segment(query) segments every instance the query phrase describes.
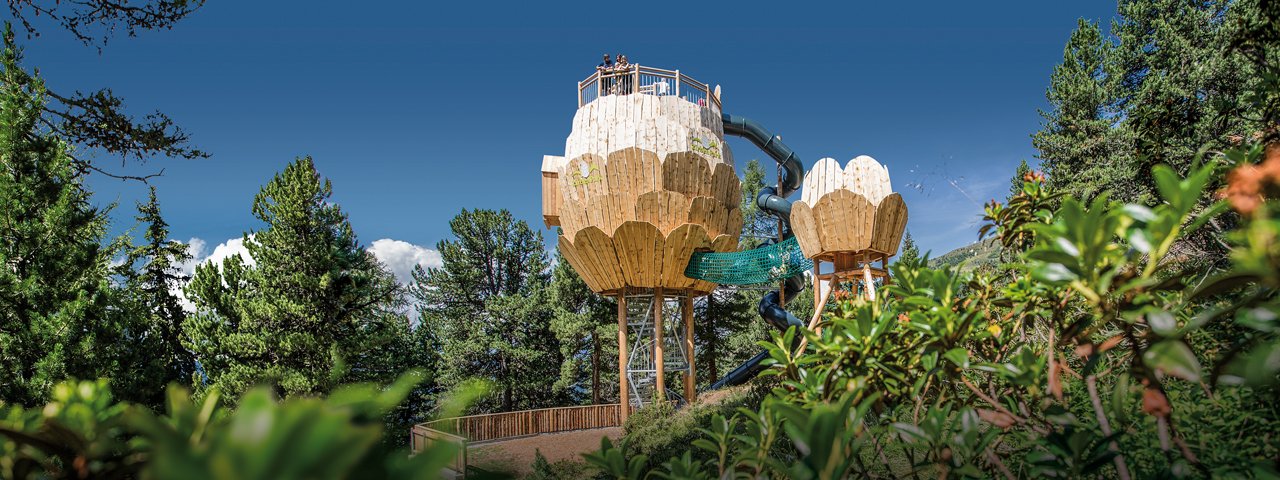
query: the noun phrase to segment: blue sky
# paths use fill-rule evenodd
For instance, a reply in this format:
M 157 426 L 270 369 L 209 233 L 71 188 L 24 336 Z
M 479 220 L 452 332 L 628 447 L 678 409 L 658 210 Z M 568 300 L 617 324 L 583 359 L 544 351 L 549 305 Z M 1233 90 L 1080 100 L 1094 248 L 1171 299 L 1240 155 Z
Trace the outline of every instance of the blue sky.
M 139 115 L 157 108 L 173 116 L 213 158 L 202 160 L 160 159 L 116 169 L 124 174 L 166 170 L 155 182 L 175 239 L 200 239 L 203 254 L 260 226 L 249 212 L 254 193 L 296 156 L 312 155 L 364 243 L 395 247 L 402 260 L 430 263 L 430 248 L 449 235 L 447 221 L 463 208 L 503 208 L 541 228 L 539 169 L 543 154 L 562 154 L 575 106 L 575 82 L 589 74 L 603 52 L 627 54 L 636 63 L 681 70 L 704 82 L 722 85 L 725 111 L 755 119 L 779 135 L 809 164 L 825 156 L 844 162 L 864 153 L 889 166 L 894 188 L 903 194 L 911 211 L 908 227 L 922 247 L 939 254 L 974 241 L 983 201 L 1004 195 L 1017 162 L 1035 159 L 1029 136 L 1038 129 L 1048 78 L 1078 17 L 1110 22 L 1115 1 L 1031 2 L 733 2 L 591 2 L 574 4 L 555 2 L 251 2 L 214 0 L 174 29 L 113 38 L 101 54 L 46 23 L 41 37 L 25 41 L 28 67 L 38 67 L 52 88 L 64 91 L 111 87 Z M 95 177 L 90 182 L 98 204 L 116 203 L 114 231 L 133 226 L 133 202 L 145 194 L 145 186 Z M 768 159 L 745 141 L 729 140 L 740 167 L 750 158 Z M 104 165 L 119 165 L 118 159 L 100 158 Z

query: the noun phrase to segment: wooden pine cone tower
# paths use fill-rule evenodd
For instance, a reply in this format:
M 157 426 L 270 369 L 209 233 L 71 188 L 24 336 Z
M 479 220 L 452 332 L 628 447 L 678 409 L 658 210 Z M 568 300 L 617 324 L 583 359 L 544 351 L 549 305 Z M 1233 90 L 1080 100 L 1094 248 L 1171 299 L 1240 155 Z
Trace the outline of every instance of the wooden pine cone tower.
M 729 148 L 725 144 L 718 93 L 678 72 L 637 66 L 630 71 L 601 78 L 599 72 L 579 83 L 579 104 L 563 156 L 545 156 L 542 163 L 543 215 L 547 227 L 560 226 L 559 251 L 594 292 L 618 298 L 622 414 L 625 418 L 632 404 L 642 404 L 651 397 L 667 398 L 665 375 L 676 370 L 683 371 L 684 401 L 694 399 L 692 298 L 707 294 L 717 285 L 683 275 L 694 251 L 736 252 L 742 227 L 739 184 Z M 669 300 L 680 307 L 685 331 L 663 322 L 663 309 Z M 630 345 L 629 336 L 653 339 Z M 636 301 L 652 302 L 643 309 L 634 309 Z
M 834 272 L 818 275 L 819 279 L 832 281 L 832 285 L 862 281 L 868 292 L 873 292 L 873 279 L 888 280 L 887 260 L 897 253 L 907 221 L 907 208 L 900 195 L 892 191 L 888 170 L 871 157 L 863 155 L 855 158 L 842 168 L 838 162 L 830 158 L 819 160 L 805 175 L 801 200 L 793 203 L 791 213 L 792 228 L 804 254 L 816 262 L 831 262 L 834 266 Z

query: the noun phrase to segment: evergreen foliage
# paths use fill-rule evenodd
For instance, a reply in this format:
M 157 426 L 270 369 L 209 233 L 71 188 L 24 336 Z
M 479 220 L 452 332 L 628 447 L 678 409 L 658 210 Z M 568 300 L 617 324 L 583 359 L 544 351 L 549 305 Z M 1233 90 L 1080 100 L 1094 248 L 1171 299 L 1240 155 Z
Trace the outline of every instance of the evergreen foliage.
M 464 210 L 449 222 L 455 239 L 437 243 L 443 262 L 442 268 L 414 269 L 411 291 L 417 303 L 422 321 L 440 343 L 439 378 L 441 385 L 450 387 L 472 377 L 486 378 L 495 385 L 494 397 L 479 404 L 487 411 L 505 411 L 556 406 L 566 401 L 567 391 L 549 388 L 560 378 L 561 351 L 551 325 L 554 311 L 550 304 L 552 293 L 548 287 L 549 262 L 540 233 L 534 231 L 523 221 L 517 221 L 507 210 Z
M 124 262 L 115 269 L 124 280 L 122 293 L 124 309 L 138 327 L 132 338 L 131 354 L 134 371 L 125 377 L 115 379 L 116 390 L 121 392 L 123 398 L 155 407 L 162 405 L 164 388 L 171 383 L 188 385 L 197 380 L 194 354 L 182 344 L 182 325 L 188 316 L 177 293 L 190 278 L 180 271 L 180 264 L 192 260 L 187 245 L 169 239 L 168 223 L 162 217 L 155 188 L 151 186 L 147 203 L 138 203 L 138 220 L 144 227 L 144 244 L 128 248 Z
M 82 171 L 73 165 L 68 144 L 39 128 L 46 99 L 43 81 L 20 68 L 21 55 L 7 29 L 0 59 L 0 251 L 0 357 L 0 401 L 22 405 L 43 404 L 54 384 L 70 376 L 93 377 L 115 374 L 115 361 L 122 346 L 118 341 L 120 316 L 109 309 L 113 294 L 108 279 L 109 250 L 103 246 L 106 222 L 103 212 L 91 206 Z
M 913 263 L 920 259 L 921 255 L 918 247 L 914 241 L 909 230 L 904 233 L 904 235 L 901 248 L 899 249 L 899 253 L 894 263 Z M 1025 166 L 1025 161 L 1022 165 Z
M 1201 150 L 1220 151 L 1245 141 L 1272 137 L 1278 109 L 1268 103 L 1276 81 L 1273 68 L 1280 44 L 1267 41 L 1268 30 L 1275 27 L 1263 9 L 1276 9 L 1267 2 L 1152 0 L 1120 1 L 1117 18 L 1106 35 L 1096 23 L 1081 20 L 1066 46 L 1063 62 L 1054 69 L 1047 95 L 1051 109 L 1041 112 L 1046 122 L 1033 138 L 1052 190 L 1087 202 L 1107 191 L 1112 199 L 1152 206 L 1157 199 L 1152 167 L 1163 163 L 1182 173 L 1189 170 Z M 1178 247 L 1188 254 L 1210 259 L 1220 258 L 1227 247 L 1220 239 L 1236 218 L 1230 215 L 1210 220 L 1209 228 L 1181 241 Z M 1200 206 L 1205 209 L 1214 199 L 1207 193 Z
M 768 339 L 765 322 L 756 314 L 755 307 L 759 294 L 731 288 L 718 288 L 694 302 L 695 314 L 695 367 L 699 369 L 697 378 L 709 384 L 715 381 L 744 361 L 758 353 L 762 349 L 755 343 Z M 751 301 L 754 295 L 756 302 Z
M 398 369 L 392 365 L 403 359 L 387 358 L 379 349 L 402 338 L 404 318 L 396 312 L 403 306 L 401 287 L 381 264 L 359 244 L 345 214 L 329 200 L 332 190 L 330 182 L 321 178 L 309 156 L 292 162 L 260 190 L 253 203 L 253 214 L 266 227 L 243 237 L 249 257 L 231 256 L 218 265 L 199 265 L 187 291 L 198 312 L 183 324 L 188 343 L 208 378 L 208 383 L 196 385 L 200 391 L 214 386 L 232 399 L 258 383 L 269 382 L 286 396 L 323 394 L 341 383 L 345 369 L 357 378 L 370 379 Z
M 609 368 L 617 357 L 617 302 L 592 292 L 570 264 L 557 254 L 556 264 L 552 271 L 550 287 L 554 315 L 551 326 L 559 343 L 560 353 L 563 359 L 559 378 L 553 386 L 553 390 L 565 390 L 573 399 L 573 403 L 581 403 L 589 398 L 591 404 L 617 402 L 617 369 Z

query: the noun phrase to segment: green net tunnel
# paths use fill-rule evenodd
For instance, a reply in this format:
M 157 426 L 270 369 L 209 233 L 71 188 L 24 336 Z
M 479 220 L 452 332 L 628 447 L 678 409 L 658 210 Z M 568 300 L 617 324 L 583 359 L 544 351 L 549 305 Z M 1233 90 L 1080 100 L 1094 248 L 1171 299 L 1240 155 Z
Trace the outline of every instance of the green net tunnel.
M 746 251 L 718 253 L 714 252 L 698 253 L 693 255 L 685 271 L 686 277 L 729 285 L 747 285 L 777 282 L 802 274 L 813 267 L 813 262 L 805 257 L 796 238 L 792 237 L 781 242 Z

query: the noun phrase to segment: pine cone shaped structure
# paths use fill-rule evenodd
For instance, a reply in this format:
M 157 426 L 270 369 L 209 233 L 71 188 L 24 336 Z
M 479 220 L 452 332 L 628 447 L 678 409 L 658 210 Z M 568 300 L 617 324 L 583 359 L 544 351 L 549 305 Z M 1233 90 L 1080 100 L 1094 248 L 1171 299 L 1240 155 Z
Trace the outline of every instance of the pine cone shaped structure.
M 735 251 L 742 228 L 740 185 L 728 147 L 723 143 L 723 127 L 718 109 L 694 104 L 676 97 L 631 95 L 603 97 L 579 109 L 574 120 L 574 129 L 567 142 L 565 159 L 556 169 L 559 200 L 560 251 L 592 290 L 598 293 L 615 292 L 624 288 L 661 288 L 702 295 L 716 288 L 713 283 L 686 278 L 684 272 L 694 251 Z
M 907 220 L 907 208 L 900 195 L 892 191 L 888 170 L 871 157 L 863 155 L 855 158 L 842 168 L 836 160 L 829 158 L 820 159 L 805 175 L 801 200 L 792 204 L 791 217 L 793 231 L 805 255 L 810 258 L 836 253 L 871 251 L 891 256 L 897 253 Z

